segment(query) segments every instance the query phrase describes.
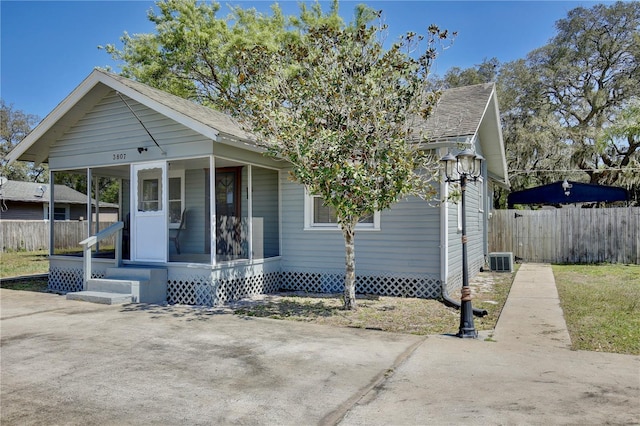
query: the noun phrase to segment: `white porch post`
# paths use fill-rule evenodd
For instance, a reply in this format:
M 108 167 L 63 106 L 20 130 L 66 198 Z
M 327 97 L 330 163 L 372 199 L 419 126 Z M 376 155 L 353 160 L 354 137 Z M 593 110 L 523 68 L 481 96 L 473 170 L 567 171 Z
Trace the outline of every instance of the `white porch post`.
M 55 251 L 54 211 L 55 198 L 54 181 L 54 171 L 49 170 L 49 207 L 48 205 L 49 212 L 49 256 L 54 255 Z
M 253 210 L 252 212 L 253 205 L 252 200 L 253 200 L 252 177 L 252 165 L 250 164 L 248 165 L 247 176 L 248 182 L 247 186 L 248 196 L 248 243 L 248 259 L 251 260 L 253 259 Z
M 86 184 L 87 192 L 87 238 L 92 235 L 93 222 L 92 207 L 91 193 L 92 173 L 91 168 L 87 168 L 86 171 L 87 186 Z
M 210 261 L 212 265 L 216 265 L 217 261 L 216 250 L 217 237 L 216 226 L 217 221 L 216 214 L 215 185 L 215 157 L 211 155 L 209 159 L 210 167 L 210 177 L 209 175 L 210 183 L 209 187 L 210 211 L 210 218 L 211 216 L 210 225 L 210 251 L 211 257 Z
M 92 235 L 93 222 L 91 194 L 92 174 L 91 168 L 87 168 L 86 172 L 87 186 L 86 184 L 87 192 L 87 239 Z M 92 272 L 92 264 L 91 247 L 87 245 L 83 247 L 83 269 L 84 273 L 83 286 L 83 291 L 87 291 L 87 283 L 90 278 L 91 280 Z
M 95 204 L 95 234 L 98 234 L 100 230 L 99 206 L 99 177 L 96 177 L 96 178 L 93 183 L 94 184 Z M 96 245 L 96 250 L 98 253 L 99 249 L 99 243 L 100 245 L 99 241 Z

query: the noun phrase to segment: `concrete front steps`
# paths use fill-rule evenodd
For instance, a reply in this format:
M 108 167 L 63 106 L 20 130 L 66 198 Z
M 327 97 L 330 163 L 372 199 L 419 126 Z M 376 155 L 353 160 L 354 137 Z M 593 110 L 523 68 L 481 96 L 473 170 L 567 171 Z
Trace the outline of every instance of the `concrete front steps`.
M 105 278 L 98 278 L 87 280 L 85 291 L 67 293 L 67 300 L 78 300 L 111 305 L 125 303 L 148 303 L 155 304 L 167 302 L 167 270 L 162 268 L 119 267 L 121 268 L 108 268 L 105 274 Z

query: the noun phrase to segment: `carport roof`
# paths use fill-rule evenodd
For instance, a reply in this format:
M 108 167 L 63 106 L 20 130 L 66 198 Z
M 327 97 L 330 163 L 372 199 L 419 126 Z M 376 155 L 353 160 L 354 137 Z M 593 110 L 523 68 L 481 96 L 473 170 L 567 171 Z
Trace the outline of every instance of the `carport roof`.
M 569 181 L 570 187 L 567 195 L 562 185 L 562 180 L 557 182 L 520 191 L 510 193 L 508 196 L 508 205 L 510 209 L 515 204 L 540 204 L 544 205 L 561 204 L 568 204 L 590 202 L 606 202 L 625 201 L 629 200 L 629 195 L 626 189 L 619 187 L 598 185 Z

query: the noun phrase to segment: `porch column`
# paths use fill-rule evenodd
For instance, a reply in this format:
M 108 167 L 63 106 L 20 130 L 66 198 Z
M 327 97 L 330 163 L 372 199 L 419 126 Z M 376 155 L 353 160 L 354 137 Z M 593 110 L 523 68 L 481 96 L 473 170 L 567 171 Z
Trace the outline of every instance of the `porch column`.
M 50 170 L 49 173 L 49 207 L 48 205 L 49 213 L 49 256 L 54 255 L 55 251 L 54 211 L 55 198 L 54 181 L 54 171 Z
M 92 235 L 91 231 L 93 226 L 92 210 L 91 193 L 92 173 L 91 168 L 87 168 L 86 172 L 87 186 L 86 184 L 87 192 L 87 238 Z
M 248 185 L 247 183 L 248 199 L 248 252 L 248 259 L 251 260 L 253 259 L 253 205 L 252 174 L 252 166 L 250 163 L 248 166 L 247 175 Z
M 93 183 L 94 185 L 95 211 L 96 215 L 95 222 L 95 234 L 98 234 L 100 230 L 99 209 L 99 177 L 96 177 L 96 178 Z M 99 252 L 100 248 L 100 242 L 96 243 L 96 252 Z
M 210 165 L 209 180 L 210 178 L 209 192 L 210 226 L 210 261 L 212 265 L 216 265 L 217 261 L 217 251 L 216 247 L 217 239 L 216 225 L 217 221 L 216 214 L 215 185 L 215 157 L 210 155 L 209 160 Z

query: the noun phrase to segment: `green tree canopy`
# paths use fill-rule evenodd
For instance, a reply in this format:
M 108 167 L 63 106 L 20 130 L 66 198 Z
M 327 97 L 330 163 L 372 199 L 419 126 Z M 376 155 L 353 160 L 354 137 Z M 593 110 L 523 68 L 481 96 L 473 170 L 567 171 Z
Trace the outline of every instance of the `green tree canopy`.
M 570 11 L 567 16 L 556 23 L 557 32 L 548 44 L 532 51 L 525 58 L 502 64 L 495 58 L 464 70 L 455 67 L 449 70 L 441 80 L 436 81 L 436 87 L 454 87 L 497 80 L 497 86 L 511 187 L 516 190 L 549 183 L 566 178 L 608 185 L 615 184 L 627 186 L 636 195 L 640 192 L 640 173 L 637 167 L 640 150 L 637 140 L 620 130 L 629 127 L 640 90 L 640 2 L 619 2 L 611 5 L 595 5 L 590 8 L 579 7 Z M 640 199 L 635 195 L 636 203 L 640 203 Z
M 412 121 L 427 118 L 438 95 L 427 90 L 429 69 L 437 54 L 437 44 L 445 42 L 451 35 L 435 26 L 429 27 L 426 38 L 411 33 L 387 50 L 383 46 L 382 34 L 387 27 L 372 24 L 380 14 L 364 6 L 357 6 L 354 21 L 346 25 L 339 16 L 337 0 L 326 14 L 317 2 L 310 8 L 302 6 L 298 17 L 284 17 L 276 5 L 269 16 L 235 7 L 228 18 L 218 18 L 219 5 L 182 1 L 167 0 L 158 3 L 161 14 L 150 13 L 150 18 L 156 25 L 156 33 L 123 38 L 123 51 L 107 45 L 107 51 L 124 62 L 124 73 L 146 83 L 230 113 L 239 118 L 268 150 L 270 154 L 290 162 L 292 180 L 304 185 L 310 194 L 320 195 L 326 205 L 334 208 L 345 239 L 345 308 L 355 308 L 355 230 L 359 219 L 389 207 L 403 197 L 413 194 L 429 198 L 435 194 L 432 182 L 439 169 L 438 161 L 415 148 L 420 139 L 411 133 Z
M 623 118 L 628 103 L 640 94 L 640 2 L 619 2 L 608 6 L 600 4 L 589 8 L 579 7 L 570 11 L 567 17 L 556 22 L 557 34 L 548 44 L 530 53 L 527 58 L 506 64 L 501 68 L 498 82 L 506 142 L 510 160 L 509 167 L 516 172 L 512 181 L 516 189 L 531 184 L 542 184 L 567 176 L 567 170 L 581 169 L 590 183 L 601 184 L 623 183 L 620 179 L 627 168 L 637 160 L 640 146 L 627 138 L 603 137 L 611 126 Z M 639 185 L 640 179 L 625 180 L 626 185 Z M 578 180 L 581 174 L 573 172 L 570 176 Z

